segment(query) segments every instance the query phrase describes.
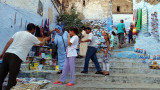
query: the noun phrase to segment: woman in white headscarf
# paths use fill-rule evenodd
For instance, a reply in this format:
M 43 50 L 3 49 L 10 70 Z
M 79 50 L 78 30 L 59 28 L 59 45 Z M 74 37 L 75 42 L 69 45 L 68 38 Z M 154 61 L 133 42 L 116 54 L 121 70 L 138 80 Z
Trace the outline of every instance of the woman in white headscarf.
M 57 33 L 55 36 L 54 43 L 57 45 L 58 49 L 58 58 L 59 72 L 58 70 L 57 74 L 61 74 L 63 69 L 64 64 L 66 57 L 66 51 L 68 44 L 67 42 L 68 38 L 68 32 L 66 31 L 63 32 L 61 27 L 58 25 L 57 24 L 55 30 Z

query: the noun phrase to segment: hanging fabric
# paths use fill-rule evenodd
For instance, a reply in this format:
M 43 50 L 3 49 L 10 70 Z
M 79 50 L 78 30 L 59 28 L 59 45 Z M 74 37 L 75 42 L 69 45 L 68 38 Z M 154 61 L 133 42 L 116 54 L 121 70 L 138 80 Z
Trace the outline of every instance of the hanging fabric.
M 15 15 L 14 24 L 16 24 L 16 15 L 17 13 L 15 11 Z
M 142 10 L 142 27 L 143 33 L 147 33 L 148 29 L 148 12 L 147 7 L 144 7 Z
M 26 19 L 25 26 L 25 30 L 27 30 L 27 21 Z
M 133 31 L 132 31 L 134 36 L 135 35 L 137 34 L 136 27 L 136 25 L 137 21 L 136 23 L 137 19 L 136 20 L 137 16 L 136 13 L 137 15 L 137 10 L 134 10 L 133 21 Z
M 22 28 L 22 18 L 21 16 L 21 21 L 20 28 Z
M 140 31 L 141 30 L 142 20 L 142 9 L 139 9 L 138 12 L 138 18 L 136 28 L 137 31 Z

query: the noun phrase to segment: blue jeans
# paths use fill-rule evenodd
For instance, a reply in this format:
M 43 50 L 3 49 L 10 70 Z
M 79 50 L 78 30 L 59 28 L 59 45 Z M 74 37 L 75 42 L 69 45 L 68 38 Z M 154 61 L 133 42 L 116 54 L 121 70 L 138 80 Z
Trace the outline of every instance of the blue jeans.
M 82 71 L 87 71 L 88 73 L 89 60 L 91 59 L 94 63 L 98 72 L 99 71 L 101 70 L 96 54 L 97 50 L 97 48 L 89 46 L 88 47 L 85 59 L 84 70 Z

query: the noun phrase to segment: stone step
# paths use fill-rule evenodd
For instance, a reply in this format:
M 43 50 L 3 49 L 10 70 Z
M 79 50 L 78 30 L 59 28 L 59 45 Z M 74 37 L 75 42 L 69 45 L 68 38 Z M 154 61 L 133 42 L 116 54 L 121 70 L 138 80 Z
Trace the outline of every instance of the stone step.
M 134 73 L 132 72 L 137 73 L 141 73 L 143 71 L 147 70 L 148 71 L 152 71 L 152 69 L 149 69 L 149 67 L 144 68 L 144 67 L 137 68 L 133 67 L 135 68 L 129 67 L 110 67 L 110 72 L 119 73 L 119 72 L 126 73 Z M 88 67 L 88 72 L 96 72 L 96 70 L 95 66 L 92 66 Z M 77 71 L 75 72 L 81 72 L 82 71 L 84 66 L 76 66 L 75 70 Z M 101 69 L 102 69 L 102 68 L 101 67 Z M 159 70 L 158 69 L 158 71 L 159 71 Z
M 145 68 L 135 68 L 121 67 L 110 67 L 110 73 L 117 74 L 125 74 L 123 73 L 132 74 L 148 74 L 149 75 L 156 74 L 160 75 L 160 70 L 158 69 L 159 70 L 153 69 L 149 69 L 149 67 Z M 89 67 L 88 71 L 89 69 L 89 72 L 96 72 L 96 68 L 94 67 Z M 76 67 L 76 72 L 81 72 L 83 69 L 83 67 Z
M 122 58 L 110 58 L 110 61 L 117 62 L 127 62 L 138 63 L 142 63 L 142 59 L 136 59 Z M 85 60 L 86 59 L 82 59 L 80 60 L 78 58 L 75 62 L 77 63 L 78 61 L 78 63 L 82 62 L 82 64 Z M 98 58 L 98 62 L 102 62 L 102 58 Z M 92 62 L 92 60 L 89 61 Z M 148 61 L 147 59 L 146 61 Z
M 45 86 L 44 89 L 45 90 L 160 90 L 160 85 L 156 84 L 147 84 L 131 83 L 127 84 L 126 82 L 126 84 L 118 83 L 114 83 L 98 82 L 80 82 L 76 83 L 73 87 L 67 87 L 64 85 L 55 85 L 51 83 Z
M 111 74 L 108 76 L 101 75 L 92 73 L 85 74 L 79 73 L 77 73 L 75 74 L 76 80 L 76 81 L 80 82 L 78 81 L 84 82 L 89 81 L 87 82 L 91 81 L 96 82 L 94 81 L 99 82 L 106 82 L 110 83 L 114 82 L 119 83 L 137 83 L 152 84 L 160 84 L 160 75 L 156 75 L 152 74 L 154 75 L 139 74 Z M 47 77 L 47 79 L 55 81 L 58 79 L 59 79 L 60 76 L 51 74 L 50 73 Z M 70 78 L 69 74 L 66 78 L 67 79 L 69 80 Z
M 112 61 L 110 61 L 110 66 L 113 67 L 133 67 L 146 68 L 150 65 L 148 64 L 144 64 L 140 62 L 138 63 L 137 61 L 136 63 L 130 62 L 122 62 L 116 61 L 118 62 Z M 84 62 L 76 62 L 76 66 L 84 66 Z M 91 66 L 95 66 L 93 62 L 90 62 L 89 64 L 89 68 Z M 101 66 L 102 68 L 102 62 L 99 62 L 99 63 Z
M 156 74 L 160 75 L 160 70 L 153 69 L 145 68 L 146 69 L 138 68 L 133 68 L 119 67 L 111 67 L 110 69 L 110 73 L 114 73 L 112 74 L 116 73 L 114 74 L 118 73 L 121 74 L 125 73 L 132 74 L 148 74 L 149 75 Z M 96 71 L 96 70 L 95 69 L 95 71 Z

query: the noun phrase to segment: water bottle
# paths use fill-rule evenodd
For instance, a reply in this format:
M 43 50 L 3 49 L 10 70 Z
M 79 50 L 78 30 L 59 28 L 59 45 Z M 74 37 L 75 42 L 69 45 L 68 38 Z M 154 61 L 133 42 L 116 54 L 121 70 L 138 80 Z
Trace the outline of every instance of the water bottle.
M 146 57 L 143 53 L 143 59 L 146 59 Z
M 146 50 L 144 50 L 144 55 L 146 55 Z
M 150 59 L 150 55 L 148 53 L 147 55 L 148 59 Z
M 140 50 L 139 47 L 137 52 L 140 53 Z
M 140 53 L 143 53 L 143 49 L 140 49 Z
M 149 62 L 149 64 L 152 64 L 152 59 L 150 59 Z
M 142 61 L 142 63 L 144 63 L 145 65 L 146 62 L 144 58 Z
M 154 60 L 156 60 L 156 56 L 154 54 L 153 59 Z
M 138 48 L 137 48 L 133 51 L 137 52 L 138 50 Z
M 139 59 L 141 59 L 141 54 L 139 54 Z
M 157 60 L 160 60 L 160 55 L 158 54 L 157 56 Z

